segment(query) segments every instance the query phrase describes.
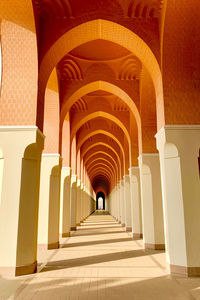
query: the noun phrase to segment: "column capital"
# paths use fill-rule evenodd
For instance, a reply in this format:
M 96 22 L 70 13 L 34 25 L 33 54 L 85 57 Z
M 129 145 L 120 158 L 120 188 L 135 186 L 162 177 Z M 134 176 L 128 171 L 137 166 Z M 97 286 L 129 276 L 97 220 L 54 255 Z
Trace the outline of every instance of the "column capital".
M 193 144 L 194 140 L 198 139 L 200 134 L 200 125 L 165 125 L 159 130 L 155 136 L 156 138 L 157 144 L 157 148 L 160 152 L 164 151 L 164 146 L 166 143 L 170 143 L 175 145 L 177 147 L 182 146 L 183 139 L 187 134 L 188 140 L 189 142 L 190 138 Z
M 77 183 L 77 175 L 73 174 L 71 176 L 71 185 L 75 183 Z
M 129 182 L 130 180 L 130 175 L 128 174 L 126 174 L 122 177 L 124 178 L 124 182 Z
M 59 169 L 61 168 L 62 160 L 61 156 L 59 155 L 61 154 L 55 153 L 51 153 L 53 154 L 47 153 L 42 153 L 42 160 L 43 164 L 44 162 L 49 165 L 50 168 L 54 166 L 59 165 Z
M 62 176 L 65 176 L 62 178 L 69 176 L 71 176 L 71 168 L 69 167 L 63 167 L 62 166 L 61 171 Z
M 124 184 L 124 179 L 121 179 L 120 181 L 120 185 L 123 186 Z
M 129 170 L 129 176 L 135 175 L 139 173 L 139 168 L 140 170 L 139 166 L 132 166 L 134 167 L 130 167 Z
M 17 155 L 23 156 L 25 155 L 31 158 L 36 154 L 33 154 L 39 151 L 41 153 L 44 148 L 44 141 L 45 137 L 44 135 L 37 126 L 0 126 L 0 139 L 1 143 L 0 144 L 2 152 L 6 153 L 7 157 L 9 153 L 16 156 Z M 10 142 L 12 139 L 12 142 L 15 146 L 15 150 L 13 153 L 12 149 L 13 150 L 10 146 Z M 35 145 L 37 145 L 37 151 L 34 150 L 36 150 L 34 146 Z M 32 149 L 30 152 L 30 148 Z
M 200 130 L 200 125 L 190 125 L 185 124 L 181 125 L 166 125 L 164 126 L 157 132 L 155 136 L 156 138 L 161 135 L 165 133 L 167 131 L 176 131 L 180 130 L 178 131 L 185 130 L 183 131 L 188 130 Z
M 142 153 L 138 156 L 138 160 L 139 160 L 144 157 L 152 157 L 159 156 L 159 153 L 157 152 L 153 153 Z
M 52 158 L 56 157 L 61 158 L 60 154 L 58 153 L 42 153 L 42 157 L 54 157 Z
M 77 187 L 81 187 L 81 180 L 79 179 L 77 179 Z
M 45 137 L 45 136 L 40 129 L 36 126 L 0 126 L 0 132 L 17 132 L 21 131 L 38 132 L 44 139 Z

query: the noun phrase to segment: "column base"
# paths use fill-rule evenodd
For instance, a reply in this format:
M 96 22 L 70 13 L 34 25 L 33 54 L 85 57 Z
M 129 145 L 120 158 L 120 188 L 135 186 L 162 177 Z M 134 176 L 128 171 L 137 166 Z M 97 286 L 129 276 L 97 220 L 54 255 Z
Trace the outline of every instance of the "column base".
M 59 242 L 55 242 L 57 243 L 45 244 L 38 244 L 37 247 L 38 250 L 47 250 L 58 249 L 60 246 Z
M 151 244 L 145 243 L 144 246 L 145 249 L 162 250 L 165 250 L 165 244 Z
M 127 227 L 125 228 L 126 232 L 132 232 L 132 227 Z
M 61 238 L 71 237 L 70 236 L 70 232 L 66 232 L 68 233 L 63 233 L 58 236 Z
M 37 272 L 37 261 L 35 261 L 35 262 L 29 265 L 24 266 L 12 267 L 0 267 L 0 275 L 2 275 L 4 277 L 11 277 L 27 275 L 32 274 Z
M 187 267 L 174 265 L 170 265 L 170 272 L 172 275 L 186 277 L 200 277 L 200 267 Z
M 143 239 L 143 234 L 141 233 L 133 233 L 132 235 L 133 239 Z
M 48 244 L 48 250 L 54 249 L 58 249 L 60 246 L 59 241 L 55 243 Z
M 125 224 L 121 224 L 122 227 L 125 227 Z
M 70 231 L 76 231 L 78 229 L 76 227 L 72 227 L 71 226 Z

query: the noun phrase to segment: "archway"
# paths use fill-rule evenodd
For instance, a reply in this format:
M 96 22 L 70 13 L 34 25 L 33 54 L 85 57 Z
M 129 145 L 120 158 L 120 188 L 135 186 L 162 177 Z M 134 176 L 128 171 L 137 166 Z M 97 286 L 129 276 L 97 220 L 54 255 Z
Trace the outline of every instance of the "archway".
M 102 192 L 98 192 L 96 196 L 96 210 L 105 210 L 105 194 Z
M 157 107 L 157 111 L 158 129 L 164 124 L 163 97 L 163 92 L 161 70 L 154 54 L 144 41 L 136 34 L 123 26 L 113 22 L 102 19 L 96 19 L 79 25 L 65 33 L 59 38 L 56 41 L 45 54 L 39 68 L 39 81 L 41 90 L 45 88 L 48 79 L 53 69 L 63 57 L 73 49 L 80 45 L 96 39 L 108 40 L 122 46 L 138 57 L 151 76 L 155 88 Z M 118 34 L 111 34 L 114 30 Z M 38 121 L 41 121 L 40 117 L 38 114 Z M 125 35 L 127 39 L 123 39 Z

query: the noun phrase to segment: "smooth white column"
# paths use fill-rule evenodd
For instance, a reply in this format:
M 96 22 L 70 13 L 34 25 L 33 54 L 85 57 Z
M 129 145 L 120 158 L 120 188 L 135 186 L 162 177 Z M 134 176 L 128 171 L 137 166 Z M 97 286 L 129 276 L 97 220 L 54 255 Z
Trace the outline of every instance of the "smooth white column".
M 164 127 L 156 134 L 157 145 L 160 155 L 162 186 L 164 206 L 165 231 L 166 239 L 166 246 L 167 260 L 170 266 L 171 273 L 189 276 L 200 276 L 200 254 L 199 250 L 200 240 L 199 230 L 200 226 L 200 188 L 199 167 L 200 131 L 200 125 L 173 125 Z
M 61 175 L 60 194 L 60 227 L 60 237 L 69 237 L 70 235 L 70 203 L 71 183 L 71 168 L 69 167 L 62 167 L 61 171 Z
M 81 182 L 78 178 L 77 180 L 77 195 L 76 210 L 76 226 L 79 226 L 81 221 Z
M 131 204 L 132 218 L 132 230 L 133 238 L 143 238 L 142 223 L 141 203 L 140 181 L 140 172 L 139 167 L 133 167 L 129 169 L 130 179 Z
M 37 239 L 38 217 L 39 194 L 40 172 L 41 155 L 44 144 L 44 136 L 36 126 L 17 127 L 13 126 L 0 127 L 0 153 L 1 163 L 0 176 L 2 180 L 1 188 L 0 211 L 0 274 L 8 276 L 31 274 L 37 270 Z
M 87 216 L 87 189 L 84 185 L 84 190 L 83 197 L 84 199 L 83 204 L 84 218 L 84 220 Z
M 121 196 L 120 187 L 120 183 L 118 183 L 117 186 L 117 195 L 118 199 L 119 211 L 119 222 L 121 223 L 122 216 L 121 215 Z
M 84 185 L 85 184 L 81 183 L 80 190 L 80 197 L 81 195 L 80 204 L 80 221 L 81 223 L 84 219 L 84 214 L 83 209 L 84 201 L 83 203 L 84 199 Z
M 124 187 L 125 203 L 125 223 L 126 231 L 131 232 L 132 230 L 132 222 L 131 209 L 130 192 L 130 176 L 128 175 L 124 175 Z
M 71 231 L 75 231 L 76 229 L 76 213 L 77 197 L 77 175 L 72 174 L 71 179 L 71 199 L 70 203 L 71 211 L 70 209 L 71 213 L 71 224 L 70 229 Z
M 42 154 L 41 169 L 40 186 L 39 209 L 38 232 L 38 246 L 43 247 L 49 249 L 54 249 L 59 248 L 59 221 L 60 199 L 60 178 L 61 166 L 62 160 L 59 154 Z
M 164 249 L 165 247 L 164 233 L 163 210 L 162 202 L 161 181 L 160 168 L 159 155 L 158 153 L 140 154 L 139 161 L 140 170 L 141 186 L 142 211 L 143 221 L 143 236 L 144 244 L 145 248 L 158 249 Z
M 125 210 L 124 195 L 124 180 L 121 180 L 120 183 L 120 193 L 121 209 L 121 222 L 122 226 L 125 226 Z
M 118 210 L 117 203 L 116 190 L 116 186 L 113 190 L 113 200 L 114 214 L 115 219 L 118 220 L 117 215 L 118 217 Z

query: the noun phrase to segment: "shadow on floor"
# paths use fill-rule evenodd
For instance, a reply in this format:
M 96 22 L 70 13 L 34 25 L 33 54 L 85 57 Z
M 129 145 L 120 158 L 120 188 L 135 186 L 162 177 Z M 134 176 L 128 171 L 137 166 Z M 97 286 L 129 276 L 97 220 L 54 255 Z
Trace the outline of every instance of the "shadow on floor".
M 118 229 L 117 231 L 113 231 L 97 232 L 91 232 L 93 233 L 87 232 L 89 233 L 82 231 L 83 232 L 77 231 L 79 232 L 75 231 L 73 232 L 73 236 L 87 236 L 98 235 L 113 234 L 121 234 L 125 232 L 125 231 L 120 230 L 120 232 Z
M 195 298 L 192 294 L 192 289 L 184 289 L 184 286 L 178 283 L 175 279 L 168 275 L 164 275 L 154 278 L 139 277 L 141 278 L 134 277 L 122 280 L 122 278 L 84 278 L 83 282 L 81 278 L 59 278 L 55 279 L 49 278 L 35 280 L 29 283 L 25 283 L 19 288 L 12 299 L 30 299 L 37 300 L 46 299 L 50 300 L 57 299 L 64 300 L 87 299 L 98 300 L 107 298 L 109 300 L 119 300 L 123 299 L 130 300 L 190 300 L 199 299 L 200 295 L 200 281 L 196 282 Z
M 103 240 L 91 241 L 85 242 L 73 243 L 69 243 L 61 245 L 60 248 L 67 248 L 78 247 L 94 245 L 104 244 L 115 243 L 131 241 L 133 241 L 133 239 L 131 238 L 120 238 L 122 239 L 117 239 Z
M 86 230 L 90 231 L 104 229 L 102 230 L 106 229 L 110 229 L 114 228 L 112 229 L 118 228 L 122 228 L 120 229 L 124 228 L 122 226 L 117 224 L 115 226 L 114 224 L 106 227 L 102 226 L 104 225 L 99 225 L 101 227 L 93 227 L 95 226 L 99 226 L 97 225 L 95 225 L 91 226 L 93 225 L 88 225 L 88 227 L 86 228 L 78 227 L 78 229 L 79 231 Z
M 87 266 L 102 263 L 116 261 L 120 260 L 133 258 L 162 253 L 165 251 L 146 250 L 142 249 L 143 250 L 122 251 L 114 253 L 105 254 L 99 255 L 95 255 L 91 256 L 72 259 L 56 261 L 48 262 L 45 267 L 40 271 L 42 272 L 59 269 L 63 269 L 75 267 Z

